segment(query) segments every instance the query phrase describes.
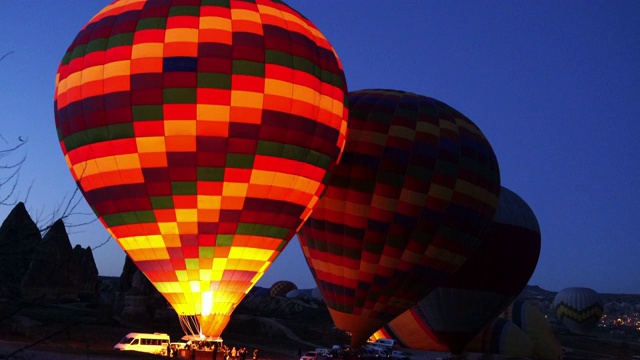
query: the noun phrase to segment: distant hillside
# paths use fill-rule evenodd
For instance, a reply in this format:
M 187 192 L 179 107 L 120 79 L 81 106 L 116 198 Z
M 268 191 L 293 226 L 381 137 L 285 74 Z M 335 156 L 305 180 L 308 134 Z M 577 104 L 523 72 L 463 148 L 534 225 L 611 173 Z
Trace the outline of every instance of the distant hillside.
M 536 285 L 528 285 L 523 291 L 520 295 L 521 298 L 531 299 L 548 300 L 553 300 L 557 293 L 556 291 L 552 291 L 546 290 Z M 600 296 L 603 303 L 614 301 L 621 302 L 640 303 L 640 294 L 626 294 L 604 293 L 599 293 Z
M 536 285 L 527 285 L 520 295 L 521 298 L 536 298 L 540 299 L 553 298 L 557 293 L 557 292 L 546 290 Z

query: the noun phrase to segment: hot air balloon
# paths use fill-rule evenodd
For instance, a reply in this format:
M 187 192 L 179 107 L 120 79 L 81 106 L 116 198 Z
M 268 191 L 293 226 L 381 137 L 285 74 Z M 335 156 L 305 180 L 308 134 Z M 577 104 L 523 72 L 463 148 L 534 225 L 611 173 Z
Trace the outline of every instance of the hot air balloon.
M 215 337 L 221 334 L 234 308 L 268 268 L 308 216 L 325 186 L 325 179 L 341 155 L 346 135 L 346 85 L 342 67 L 331 45 L 310 21 L 280 1 L 118 0 L 99 11 L 78 34 L 61 61 L 56 78 L 55 117 L 58 136 L 69 169 L 87 201 L 108 231 L 176 310 L 187 333 Z
M 530 301 L 519 299 L 511 304 L 500 316 L 500 317 L 511 321 L 524 331 L 529 337 L 533 344 L 533 358 L 540 359 L 559 360 L 563 358 L 563 351 L 561 345 L 555 337 L 553 331 L 544 314 L 540 310 L 536 304 Z
M 528 335 L 511 321 L 501 318 L 496 318 L 481 330 L 469 343 L 464 350 L 471 353 L 498 354 L 507 358 L 533 358 L 533 344 Z
M 459 268 L 478 245 L 495 213 L 499 189 L 499 172 L 496 158 L 489 143 L 478 127 L 462 114 L 440 101 L 424 96 L 397 90 L 362 90 L 349 93 L 349 120 L 347 141 L 342 159 L 317 206 L 298 234 L 303 253 L 337 327 L 352 333 L 351 347 L 362 345 L 370 335 L 417 302 Z
M 470 258 L 440 286 L 420 301 L 408 311 L 402 314 L 385 326 L 399 341 L 413 348 L 427 350 L 449 350 L 455 353 L 460 353 L 468 342 L 490 321 L 496 317 L 513 301 L 526 285 L 536 266 L 539 255 L 541 238 L 539 226 L 535 215 L 528 205 L 516 194 L 505 187 L 501 187 L 498 207 L 494 218 L 484 239 Z M 442 345 L 434 348 L 433 339 Z
M 539 256 L 541 243 L 541 233 L 535 214 L 523 199 L 507 188 L 501 186 L 499 204 L 495 216 L 484 239 L 472 256 L 442 285 L 418 302 L 417 306 L 422 310 L 424 324 L 433 331 L 439 341 L 447 345 L 450 351 L 455 354 L 462 353 L 469 341 L 475 337 L 491 320 L 495 318 L 516 299 L 527 284 L 536 267 Z M 402 314 L 398 319 L 394 319 L 390 325 L 401 328 Z
M 501 318 L 497 318 L 484 327 L 466 346 L 465 351 L 471 353 L 497 354 L 508 357 L 533 357 L 533 342 L 526 333 L 511 321 Z M 432 331 L 426 327 L 414 306 L 399 317 L 404 317 L 410 314 L 414 317 L 415 321 L 406 321 L 400 324 L 394 321 L 374 333 L 370 339 L 375 341 L 380 338 L 388 338 L 396 340 L 403 347 L 426 351 L 449 352 L 448 346 L 440 341 Z
M 285 280 L 275 282 L 271 287 L 270 290 L 270 296 L 275 297 L 286 297 L 287 295 L 290 291 L 298 289 L 296 285 L 293 282 Z
M 557 318 L 573 333 L 584 335 L 589 333 L 599 322 L 603 314 L 604 308 L 598 293 L 592 289 L 581 287 L 569 287 L 558 292 L 554 299 L 553 306 Z

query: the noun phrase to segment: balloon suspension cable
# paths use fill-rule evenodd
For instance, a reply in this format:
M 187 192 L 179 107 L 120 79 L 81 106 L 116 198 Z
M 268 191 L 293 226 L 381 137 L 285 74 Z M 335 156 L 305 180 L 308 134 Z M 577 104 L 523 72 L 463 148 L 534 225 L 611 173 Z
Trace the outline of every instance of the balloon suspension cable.
M 193 315 L 179 315 L 179 321 L 183 331 L 187 336 L 194 338 L 202 338 L 201 329 L 197 316 Z

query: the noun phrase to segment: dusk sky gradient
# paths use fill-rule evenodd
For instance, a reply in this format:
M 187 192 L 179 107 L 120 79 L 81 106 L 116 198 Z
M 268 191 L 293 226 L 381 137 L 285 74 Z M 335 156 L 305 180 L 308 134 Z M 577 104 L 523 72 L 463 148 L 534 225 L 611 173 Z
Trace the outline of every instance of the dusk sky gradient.
M 519 194 L 536 213 L 542 232 L 542 248 L 537 268 L 529 283 L 555 292 L 570 286 L 590 287 L 601 293 L 640 293 L 640 1 L 565 1 L 291 0 L 286 2 L 315 23 L 333 45 L 343 64 L 349 89 L 382 88 L 404 90 L 439 99 L 460 111 L 480 127 L 493 146 L 500 165 L 502 185 Z M 75 187 L 58 142 L 54 121 L 53 98 L 56 71 L 61 58 L 81 27 L 110 0 L 5 0 L 0 3 L 0 56 L 7 55 L 0 63 L 0 150 L 16 145 L 21 137 L 29 141 L 13 159 L 28 156 L 20 174 L 17 199 L 25 201 L 31 216 L 41 221 L 70 195 Z M 295 237 L 257 285 L 268 286 L 279 279 L 291 280 L 301 288 L 316 287 Z M 120 276 L 125 255 L 113 239 L 93 252 L 101 275 Z M 98 221 L 91 225 L 69 230 L 72 243 L 96 248 L 109 236 Z M 5 219 L 12 207 L 0 207 L 0 221 Z M 91 211 L 83 200 L 78 212 Z M 92 215 L 73 219 L 79 222 L 96 218 Z

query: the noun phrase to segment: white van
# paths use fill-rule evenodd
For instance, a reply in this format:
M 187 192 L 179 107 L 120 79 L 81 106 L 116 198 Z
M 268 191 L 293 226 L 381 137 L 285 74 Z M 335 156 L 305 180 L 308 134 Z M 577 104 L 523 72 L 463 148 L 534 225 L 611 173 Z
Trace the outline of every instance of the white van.
M 376 346 L 383 347 L 390 350 L 391 349 L 396 346 L 396 340 L 392 339 L 384 338 L 380 338 L 375 341 L 375 342 L 369 344 Z
M 133 332 L 126 335 L 119 343 L 114 346 L 114 350 L 123 351 L 135 351 L 148 353 L 165 356 L 167 355 L 167 349 L 170 343 L 170 338 L 168 334 L 162 333 L 137 333 Z

